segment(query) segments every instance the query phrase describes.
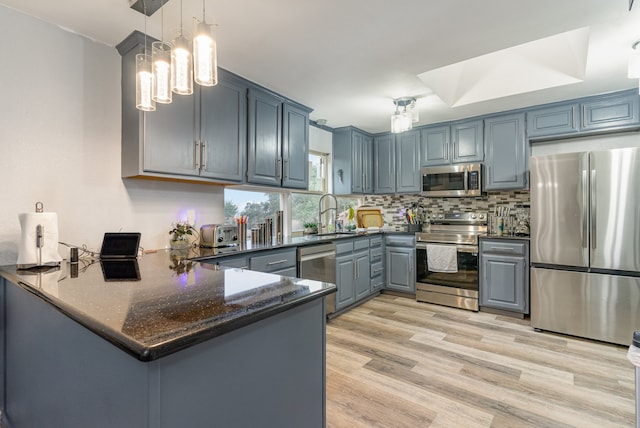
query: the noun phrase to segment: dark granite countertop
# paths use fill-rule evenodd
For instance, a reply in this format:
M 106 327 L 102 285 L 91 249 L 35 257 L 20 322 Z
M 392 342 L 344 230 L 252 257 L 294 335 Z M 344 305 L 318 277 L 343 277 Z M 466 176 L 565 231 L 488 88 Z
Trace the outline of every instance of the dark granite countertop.
M 98 261 L 85 267 L 81 262 L 77 273 L 64 261 L 60 269 L 39 274 L 16 271 L 15 265 L 0 267 L 0 275 L 49 303 L 75 321 L 142 361 L 151 361 L 213 338 L 334 292 L 337 287 L 333 284 L 293 278 L 246 270 L 220 267 L 179 258 L 168 250 L 146 255 L 137 260 L 138 273 L 134 264 L 110 266 Z M 121 277 L 114 281 L 110 276 Z
M 302 246 L 320 244 L 318 243 L 347 239 L 352 239 L 362 237 L 369 237 L 377 235 L 388 234 L 415 235 L 412 233 L 398 231 L 381 229 L 379 230 L 371 230 L 366 232 L 350 233 L 330 234 L 322 236 L 314 235 L 307 235 L 299 237 L 285 237 L 283 242 L 279 243 L 274 239 L 271 244 L 262 244 L 256 245 L 248 242 L 244 245 L 240 245 L 218 248 L 204 248 L 194 247 L 190 248 L 188 258 L 192 260 L 209 260 L 213 258 L 254 253 L 261 251 Z

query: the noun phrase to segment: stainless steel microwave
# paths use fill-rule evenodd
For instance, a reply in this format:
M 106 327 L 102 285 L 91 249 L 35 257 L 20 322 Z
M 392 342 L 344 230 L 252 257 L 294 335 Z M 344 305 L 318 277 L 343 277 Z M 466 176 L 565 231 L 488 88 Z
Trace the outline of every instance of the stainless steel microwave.
M 472 164 L 459 164 L 442 166 L 426 167 L 421 168 L 421 192 L 423 196 L 444 197 L 480 196 L 482 193 L 482 165 L 478 163 Z

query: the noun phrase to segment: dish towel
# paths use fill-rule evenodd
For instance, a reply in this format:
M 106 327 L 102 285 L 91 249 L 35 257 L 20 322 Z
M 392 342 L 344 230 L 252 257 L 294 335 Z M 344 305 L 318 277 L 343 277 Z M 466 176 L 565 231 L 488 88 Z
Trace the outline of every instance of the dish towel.
M 455 246 L 450 246 L 427 244 L 426 248 L 428 268 L 429 271 L 436 272 L 454 273 L 458 272 L 457 261 L 457 250 Z

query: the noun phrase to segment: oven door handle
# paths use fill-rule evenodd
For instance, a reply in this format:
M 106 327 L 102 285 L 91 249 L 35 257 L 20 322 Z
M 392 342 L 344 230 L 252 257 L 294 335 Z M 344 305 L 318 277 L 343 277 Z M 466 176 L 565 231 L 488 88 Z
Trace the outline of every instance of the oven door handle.
M 434 244 L 437 245 L 441 245 L 446 247 L 450 247 L 452 246 L 456 248 L 457 252 L 470 253 L 476 253 L 478 252 L 478 248 L 477 246 L 467 245 L 463 245 L 441 244 Z M 419 242 L 421 243 L 416 243 L 416 249 L 426 250 L 428 244 L 423 242 Z

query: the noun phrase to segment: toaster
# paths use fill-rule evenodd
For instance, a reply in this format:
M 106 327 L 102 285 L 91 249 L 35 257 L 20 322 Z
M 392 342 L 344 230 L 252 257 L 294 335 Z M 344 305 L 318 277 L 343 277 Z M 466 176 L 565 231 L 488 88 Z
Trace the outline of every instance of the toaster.
M 206 225 L 202 225 L 200 229 L 200 246 L 203 247 L 212 248 L 230 246 L 238 244 L 238 225 L 233 225 L 210 224 Z

